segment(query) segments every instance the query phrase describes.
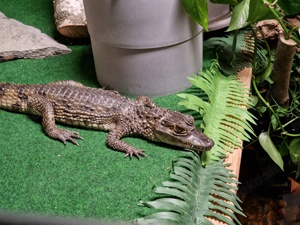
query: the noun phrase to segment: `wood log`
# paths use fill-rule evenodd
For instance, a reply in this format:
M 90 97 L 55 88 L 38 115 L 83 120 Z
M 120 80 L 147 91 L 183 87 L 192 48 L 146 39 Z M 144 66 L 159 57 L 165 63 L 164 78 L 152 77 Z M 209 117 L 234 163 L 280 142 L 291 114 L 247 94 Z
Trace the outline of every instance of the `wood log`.
M 85 13 L 84 9 L 83 0 L 54 0 L 54 13 L 55 23 L 58 31 L 64 36 L 71 38 L 85 38 L 89 37 L 89 34 L 87 29 L 87 25 Z
M 284 107 L 288 107 L 289 103 L 289 93 L 290 75 L 292 67 L 294 56 L 296 52 L 296 47 L 297 43 L 291 39 L 286 39 L 282 33 L 279 37 L 275 55 L 275 59 L 272 72 L 271 77 L 274 82 L 271 86 L 271 94 L 274 99 L 280 106 Z

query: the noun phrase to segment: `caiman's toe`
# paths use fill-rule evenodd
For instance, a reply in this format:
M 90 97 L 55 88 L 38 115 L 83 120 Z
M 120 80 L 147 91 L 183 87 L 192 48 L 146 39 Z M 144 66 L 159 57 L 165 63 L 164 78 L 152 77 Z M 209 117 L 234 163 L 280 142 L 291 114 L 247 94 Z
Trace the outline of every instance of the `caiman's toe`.
M 74 139 L 74 138 L 81 139 L 83 138 L 79 136 L 79 133 L 63 129 L 55 128 L 57 129 L 54 129 L 49 132 L 48 133 L 49 136 L 55 139 L 57 139 L 61 141 L 66 145 L 67 141 L 68 141 L 74 144 L 75 145 L 79 146 L 79 144 Z
M 140 156 L 147 157 L 147 155 L 143 152 L 145 151 L 139 150 L 128 150 L 125 155 L 124 158 L 128 157 L 128 155 L 130 159 L 134 156 L 138 158 L 140 161 Z

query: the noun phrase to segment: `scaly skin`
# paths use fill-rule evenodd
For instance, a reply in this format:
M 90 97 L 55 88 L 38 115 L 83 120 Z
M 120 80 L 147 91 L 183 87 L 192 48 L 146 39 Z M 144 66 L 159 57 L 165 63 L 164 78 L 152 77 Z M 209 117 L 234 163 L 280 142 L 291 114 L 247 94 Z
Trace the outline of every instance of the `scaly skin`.
M 211 149 L 213 145 L 213 141 L 195 128 L 193 117 L 174 111 L 156 106 L 148 97 L 140 96 L 134 101 L 130 99 L 120 95 L 115 91 L 85 87 L 80 83 L 73 81 L 59 81 L 54 83 L 35 85 L 0 83 L 0 108 L 14 111 L 40 115 L 42 118 L 42 124 L 46 134 L 50 137 L 62 141 L 65 145 L 68 140 L 78 146 L 76 139 L 81 139 L 78 133 L 56 127 L 55 121 L 76 126 L 92 129 L 109 131 L 107 142 L 108 146 L 114 149 L 125 152 L 125 156 L 141 158 L 139 156 L 145 156 L 144 151 L 137 149 L 121 140 L 122 137 L 129 136 L 140 136 L 148 139 L 152 141 L 162 142 L 173 145 L 198 151 L 205 151 Z

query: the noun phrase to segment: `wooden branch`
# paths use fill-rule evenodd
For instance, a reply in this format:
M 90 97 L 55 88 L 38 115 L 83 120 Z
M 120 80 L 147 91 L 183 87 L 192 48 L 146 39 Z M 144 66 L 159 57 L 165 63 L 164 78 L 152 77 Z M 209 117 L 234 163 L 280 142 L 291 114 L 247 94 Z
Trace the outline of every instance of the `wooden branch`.
M 239 176 L 240 164 L 241 163 L 242 149 L 238 149 L 228 155 L 225 161 L 225 163 L 230 163 L 231 165 L 229 169 L 231 169 L 238 179 Z M 246 85 L 244 86 L 250 89 L 252 74 L 252 67 L 248 67 L 246 68 L 245 68 L 241 71 L 238 74 L 239 80 L 243 83 Z
M 226 158 L 224 162 L 226 164 L 230 164 L 229 168 L 228 169 L 232 170 L 232 172 L 237 178 L 239 177 L 240 167 L 242 155 L 242 149 L 235 149 L 232 153 L 228 153 Z M 239 80 L 246 85 L 244 86 L 250 88 L 251 81 L 252 75 L 252 69 L 251 67 L 247 67 L 238 73 Z M 225 223 L 221 222 L 211 218 L 207 218 L 215 225 L 225 225 Z M 236 184 L 231 184 L 234 185 Z
M 272 72 L 271 77 L 274 82 L 271 87 L 271 94 L 274 99 L 280 106 L 284 107 L 288 107 L 289 103 L 289 91 L 290 75 L 295 52 L 296 52 L 296 47 L 297 43 L 291 39 L 286 39 L 282 33 L 279 37 L 278 43 L 276 49 L 275 59 Z
M 84 9 L 83 2 L 82 0 L 54 0 L 54 11 L 55 23 L 58 31 L 63 35 L 70 38 L 85 38 L 89 37 L 89 33 L 88 33 L 85 13 Z

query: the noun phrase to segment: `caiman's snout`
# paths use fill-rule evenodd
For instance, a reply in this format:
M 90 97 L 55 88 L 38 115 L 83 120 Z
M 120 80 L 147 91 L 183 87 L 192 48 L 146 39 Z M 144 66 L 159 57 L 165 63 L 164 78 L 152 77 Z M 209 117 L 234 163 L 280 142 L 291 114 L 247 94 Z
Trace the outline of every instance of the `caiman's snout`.
M 190 147 L 187 146 L 186 148 L 191 149 L 197 151 L 207 151 L 211 149 L 214 145 L 214 141 L 210 138 L 201 132 L 197 130 L 193 130 L 195 131 L 191 132 L 190 137 L 187 139 L 191 140 L 188 142 L 191 143 Z

